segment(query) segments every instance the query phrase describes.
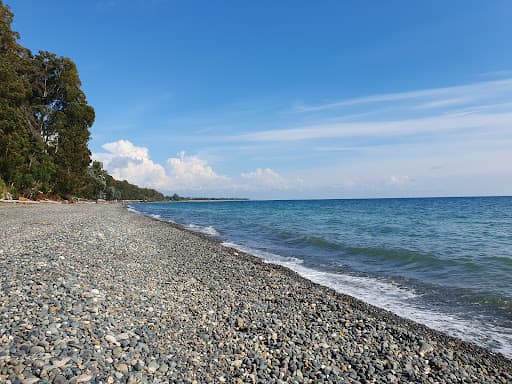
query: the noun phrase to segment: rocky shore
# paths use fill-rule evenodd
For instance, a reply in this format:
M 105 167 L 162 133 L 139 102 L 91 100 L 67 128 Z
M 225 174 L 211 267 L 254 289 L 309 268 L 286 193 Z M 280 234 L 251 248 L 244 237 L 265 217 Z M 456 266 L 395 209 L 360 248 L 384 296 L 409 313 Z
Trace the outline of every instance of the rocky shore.
M 67 205 L 40 204 L 29 206 L 3 207 L 0 211 L 0 381 L 6 383 L 245 383 L 282 382 L 305 383 L 339 382 L 348 383 L 512 383 L 512 360 L 449 337 L 313 283 L 280 266 L 265 264 L 256 258 L 225 247 L 213 240 L 186 231 L 176 226 L 131 213 L 117 204 L 81 204 Z

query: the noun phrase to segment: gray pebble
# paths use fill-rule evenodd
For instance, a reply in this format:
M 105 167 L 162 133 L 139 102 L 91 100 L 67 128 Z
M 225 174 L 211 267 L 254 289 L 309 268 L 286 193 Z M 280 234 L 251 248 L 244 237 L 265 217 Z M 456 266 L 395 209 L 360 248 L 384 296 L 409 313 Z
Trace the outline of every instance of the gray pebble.
M 224 247 L 216 241 L 185 231 L 177 226 L 133 214 L 115 204 L 87 204 L 65 205 L 40 204 L 29 207 L 0 208 L 0 224 L 9 231 L 0 231 L 0 296 L 4 305 L 0 306 L 0 382 L 21 383 L 36 379 L 38 383 L 165 383 L 242 382 L 307 383 L 326 382 L 369 383 L 450 382 L 511 383 L 512 362 L 507 358 L 446 336 L 310 282 L 283 267 L 264 263 L 252 256 Z

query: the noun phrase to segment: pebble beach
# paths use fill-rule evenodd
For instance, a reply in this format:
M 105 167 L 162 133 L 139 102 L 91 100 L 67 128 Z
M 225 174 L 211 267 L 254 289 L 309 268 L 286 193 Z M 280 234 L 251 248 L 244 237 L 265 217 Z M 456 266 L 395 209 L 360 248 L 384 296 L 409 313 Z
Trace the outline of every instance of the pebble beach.
M 0 206 L 0 383 L 268 383 L 512 383 L 512 361 L 503 356 L 448 336 L 312 282 L 281 266 L 266 263 L 255 257 L 224 246 L 217 241 L 174 225 L 130 212 L 119 204 L 44 204 Z

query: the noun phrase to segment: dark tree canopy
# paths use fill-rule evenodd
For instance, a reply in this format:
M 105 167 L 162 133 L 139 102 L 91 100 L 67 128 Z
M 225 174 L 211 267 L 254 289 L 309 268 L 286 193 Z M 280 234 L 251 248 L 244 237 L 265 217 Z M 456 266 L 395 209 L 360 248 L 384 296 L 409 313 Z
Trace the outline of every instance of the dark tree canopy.
M 91 156 L 88 146 L 91 127 L 95 118 L 94 110 L 87 102 L 75 63 L 71 59 L 41 50 L 36 56 L 18 43 L 19 34 L 11 29 L 13 15 L 9 8 L 0 0 L 0 180 L 13 194 L 33 198 L 41 194 L 63 196 L 75 196 L 93 198 L 103 195 L 107 198 L 132 198 L 127 196 L 145 196 L 155 199 L 164 196 L 153 190 L 141 189 L 126 182 L 117 182 L 101 168 L 101 163 L 90 166 Z M 103 189 L 98 186 L 98 182 L 103 183 Z M 104 181 L 98 181 L 97 177 L 103 177 Z

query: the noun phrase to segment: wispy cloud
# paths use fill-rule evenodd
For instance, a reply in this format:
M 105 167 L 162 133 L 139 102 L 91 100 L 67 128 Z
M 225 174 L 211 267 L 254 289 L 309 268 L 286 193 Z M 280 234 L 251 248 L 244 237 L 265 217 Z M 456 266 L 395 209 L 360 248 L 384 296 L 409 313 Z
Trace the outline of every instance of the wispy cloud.
M 512 125 L 512 78 L 482 82 L 457 86 L 428 89 L 413 91 L 372 95 L 319 105 L 296 107 L 297 118 L 282 123 L 282 127 L 264 130 L 254 130 L 222 138 L 230 141 L 247 142 L 284 142 L 344 138 L 369 138 L 376 139 L 417 136 L 422 135 L 441 135 L 453 132 L 487 130 L 499 130 L 510 129 Z M 359 116 L 353 119 L 347 120 L 346 116 L 354 116 L 354 111 Z M 314 124 L 303 124 L 307 121 L 314 121 Z M 346 145 L 337 146 L 345 149 Z
M 305 105 L 294 107 L 297 112 L 315 112 L 336 109 L 344 107 L 368 104 L 402 101 L 416 101 L 424 99 L 436 99 L 431 102 L 439 101 L 438 99 L 463 101 L 459 96 L 464 96 L 468 102 L 469 98 L 474 99 L 479 99 L 489 97 L 497 97 L 496 93 L 506 92 L 510 93 L 512 85 L 512 78 L 498 80 L 473 83 L 472 84 L 447 87 L 392 93 L 380 94 L 348 99 L 317 105 Z
M 292 114 L 286 103 L 273 111 L 263 103 L 250 110 L 244 103 L 240 110 L 234 105 L 226 111 L 209 111 L 205 114 L 197 113 L 192 121 L 182 120 L 175 122 L 180 129 L 169 129 L 157 139 L 160 144 L 165 140 L 173 145 L 174 153 L 185 146 L 193 155 L 182 153 L 169 159 L 165 153 L 153 162 L 145 148 L 120 142 L 104 145 L 105 152 L 96 154 L 96 158 L 106 160 L 108 170 L 118 177 L 124 177 L 133 182 L 158 188 L 163 191 L 191 195 L 269 197 L 275 198 L 302 197 L 415 196 L 471 194 L 510 194 L 512 190 L 512 151 L 512 78 L 450 87 L 376 95 L 296 108 Z M 151 142 L 146 135 L 146 143 Z
M 450 98 L 431 101 L 426 102 L 418 105 L 413 108 L 420 109 L 428 109 L 443 108 L 467 103 L 470 99 L 467 97 L 453 97 L 455 98 Z
M 453 115 L 444 115 L 433 117 L 402 120 L 379 122 L 365 122 L 315 125 L 297 128 L 252 132 L 226 138 L 233 141 L 281 141 L 279 142 L 306 140 L 334 138 L 363 137 L 371 136 L 375 138 L 381 137 L 415 135 L 433 133 L 445 133 L 450 131 L 474 129 L 509 129 L 512 125 L 512 113 Z
M 186 143 L 214 143 L 223 142 L 227 145 L 250 143 L 257 143 L 263 144 L 336 138 L 370 138 L 374 139 L 424 135 L 440 135 L 451 132 L 485 129 L 490 130 L 500 129 L 509 124 L 512 112 L 512 77 L 503 80 L 480 82 L 457 86 L 428 89 L 407 92 L 389 93 L 349 99 L 338 102 L 308 106 L 294 106 L 295 113 L 290 113 L 289 107 L 284 106 L 281 100 L 281 109 L 273 110 L 263 103 L 257 104 L 262 108 L 259 112 L 242 103 L 242 112 L 234 104 L 224 112 L 197 113 L 192 121 L 175 119 L 164 134 L 160 134 L 159 140 L 170 140 L 169 131 L 173 131 L 172 141 Z M 346 147 L 347 143 L 334 142 L 329 144 L 338 147 Z M 252 111 L 247 116 L 247 110 Z

